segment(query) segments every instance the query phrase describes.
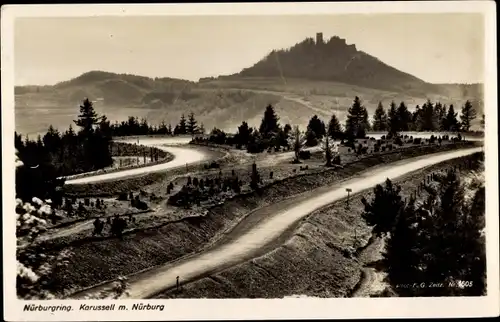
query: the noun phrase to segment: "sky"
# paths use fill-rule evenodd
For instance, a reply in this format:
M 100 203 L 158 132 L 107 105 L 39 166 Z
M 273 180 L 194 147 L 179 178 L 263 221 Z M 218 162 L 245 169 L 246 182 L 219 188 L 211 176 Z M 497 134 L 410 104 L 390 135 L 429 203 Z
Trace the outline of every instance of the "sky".
M 443 14 L 417 14 L 325 15 L 263 16 L 151 16 L 44 18 L 17 18 L 14 27 L 14 68 L 16 85 L 50 85 L 73 78 L 92 70 L 134 74 L 143 76 L 180 78 L 196 81 L 202 77 L 218 76 L 236 73 L 254 64 L 274 49 L 288 48 L 308 37 L 315 37 L 316 32 L 323 32 L 325 40 L 335 35 L 346 39 L 348 44 L 356 44 L 357 48 L 400 70 L 432 83 L 472 83 L 484 81 L 484 24 L 482 15 L 465 13 Z

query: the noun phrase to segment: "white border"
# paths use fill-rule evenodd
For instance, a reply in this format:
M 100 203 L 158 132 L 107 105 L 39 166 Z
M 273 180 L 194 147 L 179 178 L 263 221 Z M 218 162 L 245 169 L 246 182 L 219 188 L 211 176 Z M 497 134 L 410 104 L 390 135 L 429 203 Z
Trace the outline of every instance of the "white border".
M 479 317 L 499 315 L 499 236 L 497 124 L 496 41 L 496 13 L 494 1 L 429 1 L 425 2 L 317 3 L 192 4 L 54 5 L 1 6 L 2 124 L 2 183 L 3 187 L 4 299 L 4 319 L 10 321 L 56 321 L 99 320 L 104 321 L 133 320 L 197 320 L 221 319 L 370 318 L 403 317 Z M 486 135 L 485 144 L 487 148 L 486 159 L 487 217 L 486 221 L 487 239 L 487 263 L 488 277 L 487 296 L 475 298 L 377 298 L 355 299 L 312 299 L 254 300 L 181 300 L 125 301 L 131 303 L 148 302 L 166 304 L 164 312 L 142 311 L 83 312 L 76 309 L 82 303 L 93 304 L 88 301 L 50 301 L 50 304 L 72 304 L 76 310 L 68 313 L 31 313 L 21 311 L 25 301 L 17 300 L 15 288 L 15 259 L 14 172 L 14 148 L 13 144 L 14 122 L 14 64 L 13 37 L 14 19 L 18 17 L 63 17 L 153 15 L 291 15 L 317 14 L 444 13 L 482 13 L 485 18 L 485 85 Z M 98 301 L 102 304 L 118 301 Z

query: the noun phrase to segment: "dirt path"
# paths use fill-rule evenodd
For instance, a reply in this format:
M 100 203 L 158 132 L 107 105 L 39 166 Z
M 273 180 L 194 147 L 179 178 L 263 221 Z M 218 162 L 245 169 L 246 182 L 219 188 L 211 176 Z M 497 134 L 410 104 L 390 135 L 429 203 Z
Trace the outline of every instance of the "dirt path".
M 383 252 L 385 248 L 385 238 L 376 238 L 371 244 L 362 251 L 358 258 L 366 264 L 362 269 L 362 277 L 356 291 L 353 293 L 351 297 L 368 297 L 373 294 L 383 291 L 387 285 L 384 281 L 386 275 L 384 272 L 378 271 L 375 267 L 371 267 L 371 265 L 383 259 Z
M 128 295 L 123 296 L 130 298 L 149 298 L 163 291 L 175 286 L 176 277 L 180 275 L 182 283 L 187 283 L 264 254 L 282 243 L 284 238 L 291 230 L 298 221 L 312 212 L 346 197 L 345 188 L 350 187 L 353 194 L 370 188 L 383 181 L 387 178 L 394 179 L 409 173 L 444 161 L 479 152 L 482 148 L 470 148 L 456 151 L 432 154 L 373 167 L 340 183 L 330 186 L 323 187 L 306 192 L 267 207 L 261 208 L 249 214 L 234 228 L 212 247 L 200 253 L 187 256 L 176 261 L 135 274 L 129 277 L 130 286 Z M 72 298 L 84 298 L 111 288 L 113 283 L 105 283 L 97 287 L 75 294 Z M 369 278 L 376 278 L 371 274 Z

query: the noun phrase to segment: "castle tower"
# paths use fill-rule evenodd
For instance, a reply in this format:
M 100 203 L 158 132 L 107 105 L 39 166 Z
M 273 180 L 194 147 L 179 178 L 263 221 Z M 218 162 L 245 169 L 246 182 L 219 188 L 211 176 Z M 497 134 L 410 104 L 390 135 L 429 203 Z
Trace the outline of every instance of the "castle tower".
M 317 46 L 319 44 L 323 44 L 323 34 L 324 33 L 320 32 L 316 34 L 316 42 Z

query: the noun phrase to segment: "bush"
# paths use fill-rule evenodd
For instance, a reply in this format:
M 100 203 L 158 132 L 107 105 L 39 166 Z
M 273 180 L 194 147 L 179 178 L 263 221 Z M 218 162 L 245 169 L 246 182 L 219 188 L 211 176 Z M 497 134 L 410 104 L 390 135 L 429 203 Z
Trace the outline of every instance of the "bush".
M 374 148 L 374 152 L 379 152 L 380 150 L 380 146 L 379 145 L 375 145 Z
M 414 138 L 413 140 L 413 144 L 421 144 L 422 142 L 421 138 Z
M 300 151 L 299 154 L 299 158 L 303 160 L 306 160 L 311 158 L 311 152 L 309 151 Z
M 126 201 L 128 200 L 127 195 L 127 193 L 120 193 L 118 197 L 118 200 L 121 201 Z
M 337 155 L 333 158 L 332 163 L 332 164 L 336 165 L 340 165 L 341 164 L 341 160 L 340 155 Z
M 403 146 L 403 142 L 401 138 L 399 136 L 394 139 L 394 143 L 400 146 Z

